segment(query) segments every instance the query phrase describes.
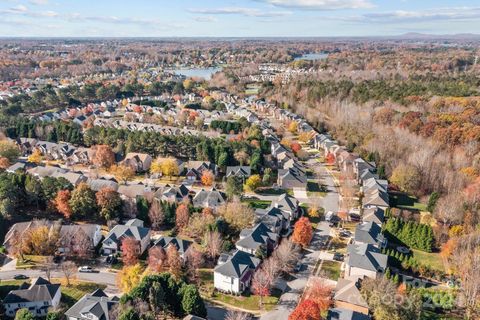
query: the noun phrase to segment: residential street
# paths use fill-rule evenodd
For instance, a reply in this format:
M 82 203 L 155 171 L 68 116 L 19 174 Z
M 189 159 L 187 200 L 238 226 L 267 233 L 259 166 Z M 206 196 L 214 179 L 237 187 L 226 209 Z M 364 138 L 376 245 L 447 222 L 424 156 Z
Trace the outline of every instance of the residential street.
M 330 228 L 327 221 L 323 221 L 318 224 L 307 252 L 303 257 L 301 261 L 302 265 L 301 271 L 296 274 L 296 279 L 288 282 L 279 284 L 278 287 L 286 287 L 276 308 L 269 312 L 262 315 L 259 319 L 266 320 L 286 320 L 295 307 L 304 290 L 309 278 L 314 270 L 320 255 L 321 248 L 325 245 L 329 238 L 330 232 Z M 307 163 L 310 168 L 314 170 L 317 179 L 322 180 L 328 191 L 324 198 L 320 198 L 322 206 L 326 212 L 331 211 L 336 212 L 338 208 L 339 195 L 332 177 L 328 172 L 324 165 L 311 158 Z

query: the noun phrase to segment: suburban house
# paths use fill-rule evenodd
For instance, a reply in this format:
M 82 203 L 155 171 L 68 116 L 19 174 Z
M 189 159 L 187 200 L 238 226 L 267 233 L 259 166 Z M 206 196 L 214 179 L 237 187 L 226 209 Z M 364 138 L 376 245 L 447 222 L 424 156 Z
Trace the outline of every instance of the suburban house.
M 357 225 L 355 230 L 354 239 L 354 243 L 359 244 L 370 244 L 378 248 L 384 248 L 386 245 L 386 239 L 382 232 L 381 226 L 374 222 L 364 222 Z
M 379 207 L 385 209 L 389 207 L 390 206 L 388 193 L 380 191 L 381 190 L 375 190 L 374 192 L 369 194 L 365 194 L 363 201 L 363 207 L 366 208 Z
M 40 179 L 47 177 L 64 178 L 70 182 L 71 184 L 75 186 L 83 182 L 87 182 L 87 177 L 82 174 L 83 173 L 78 173 L 61 168 L 53 166 L 37 166 L 27 170 L 28 174 L 38 177 Z
M 226 177 L 234 176 L 243 179 L 241 180 L 246 180 L 251 174 L 251 170 L 250 166 L 227 166 L 226 173 Z
M 353 281 L 345 279 L 338 279 L 333 298 L 335 307 L 343 309 L 348 309 L 365 315 L 369 315 L 369 307 L 367 303 L 363 297 L 360 292 L 360 281 L 362 280 Z
M 195 196 L 193 197 L 192 202 L 194 207 L 209 208 L 215 208 L 220 206 L 224 204 L 226 199 L 226 195 L 222 192 L 214 188 L 209 191 L 202 189 L 201 191 L 197 192 Z
M 61 295 L 60 284 L 52 284 L 48 281 L 40 277 L 32 280 L 31 285 L 27 288 L 22 288 L 17 290 L 13 290 L 9 292 L 3 301 L 6 315 L 13 318 L 18 310 L 24 308 L 28 309 L 35 317 L 44 317 L 48 312 L 49 308 L 54 308 L 59 307 Z
M 116 181 L 102 178 L 98 178 L 100 179 L 88 179 L 86 183 L 87 183 L 90 188 L 94 191 L 98 191 L 105 188 L 109 188 L 114 190 L 117 191 L 119 187 L 118 183 Z
M 122 162 L 123 165 L 129 166 L 133 168 L 136 172 L 145 172 L 149 170 L 152 163 L 152 158 L 150 155 L 141 153 L 128 153 L 125 157 L 125 158 Z
M 58 228 L 60 238 L 59 241 L 60 245 L 58 249 L 59 252 L 67 252 L 72 249 L 75 250 L 75 245 L 79 244 L 85 245 L 85 238 L 89 239 L 91 248 L 95 248 L 100 242 L 102 237 L 101 226 L 95 224 L 63 225 L 59 221 L 41 220 L 34 220 L 27 222 L 20 222 L 13 225 L 6 234 L 3 245 L 8 250 L 10 246 L 12 239 L 21 237 L 28 231 L 41 227 L 46 227 L 51 230 Z
M 377 207 L 370 207 L 372 208 L 367 208 L 363 209 L 363 213 L 362 220 L 364 222 L 373 222 L 381 226 L 383 223 L 385 219 L 385 210 L 381 208 Z
M 155 192 L 154 197 L 162 201 L 177 202 L 181 202 L 186 196 L 187 198 L 190 192 L 190 191 L 186 186 L 182 184 L 178 186 L 173 185 L 171 186 L 167 184 L 162 188 L 160 188 Z
M 119 185 L 117 191 L 120 195 L 123 200 L 126 200 L 131 201 L 135 203 L 138 199 L 139 197 L 143 197 L 146 194 L 152 191 L 151 188 L 145 185 L 141 184 L 130 184 L 126 185 Z
M 231 254 L 222 254 L 219 259 L 217 265 L 214 270 L 214 287 L 218 290 L 224 292 L 236 294 L 240 294 L 250 287 L 252 277 L 254 272 L 260 263 L 261 260 L 243 251 L 238 250 Z
M 387 267 L 388 260 L 388 256 L 380 252 L 380 249 L 370 244 L 349 244 L 347 248 L 347 257 L 345 260 L 345 279 L 355 280 L 367 277 L 375 279 L 383 275 Z
M 112 297 L 108 297 L 101 289 L 97 289 L 92 293 L 84 296 L 69 309 L 65 312 L 66 320 L 114 320 L 110 317 L 109 312 L 119 303 L 119 299 L 116 296 Z
M 189 181 L 200 181 L 201 178 L 204 171 L 211 171 L 216 177 L 218 171 L 217 166 L 213 163 L 206 161 L 188 161 L 185 165 L 184 167 L 185 175 Z
M 105 255 L 117 253 L 121 251 L 121 244 L 124 239 L 128 237 L 133 238 L 138 241 L 139 246 L 138 250 L 141 255 L 148 247 L 150 243 L 150 239 L 151 233 L 150 229 L 143 227 L 143 221 L 136 219 L 131 219 L 123 225 L 117 225 L 111 229 L 105 238 L 102 243 L 102 251 Z
M 180 256 L 181 256 L 183 259 L 186 252 L 190 246 L 193 242 L 191 241 L 185 240 L 178 237 L 173 237 L 163 236 L 157 239 L 152 247 L 158 246 L 162 248 L 166 251 L 167 251 L 170 246 L 175 246 Z
M 270 230 L 267 226 L 262 223 L 259 223 L 252 228 L 243 229 L 240 233 L 240 239 L 236 243 L 236 249 L 246 252 L 250 254 L 255 255 L 258 249 L 263 246 L 267 253 L 272 252 L 277 245 L 278 241 L 278 235 Z
M 300 215 L 302 209 L 301 208 L 298 200 L 295 198 L 285 193 L 281 195 L 275 200 L 271 204 L 267 210 L 271 208 L 275 208 L 280 210 L 289 221 L 297 219 Z
M 291 168 L 287 169 L 279 169 L 278 172 L 277 185 L 285 189 L 289 189 L 306 190 L 307 186 L 307 178 L 306 174 L 296 169 Z
M 369 320 L 372 318 L 368 315 L 351 310 L 342 308 L 333 308 L 329 310 L 328 311 L 327 318 L 325 319 L 330 320 Z

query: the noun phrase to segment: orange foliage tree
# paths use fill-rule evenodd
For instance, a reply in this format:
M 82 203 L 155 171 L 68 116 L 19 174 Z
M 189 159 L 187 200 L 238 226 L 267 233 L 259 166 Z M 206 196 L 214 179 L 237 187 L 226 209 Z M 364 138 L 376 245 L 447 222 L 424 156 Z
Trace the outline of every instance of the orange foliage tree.
M 107 145 L 98 145 L 94 147 L 95 153 L 94 157 L 93 157 L 92 161 L 96 166 L 104 168 L 108 168 L 114 164 L 115 162 L 115 155 L 111 147 Z
M 290 315 L 288 319 L 291 320 L 319 320 L 321 319 L 320 310 L 318 306 L 314 301 L 307 299 L 299 303 L 295 309 Z
M 58 211 L 67 219 L 69 219 L 70 218 L 72 214 L 72 210 L 70 206 L 69 201 L 71 196 L 71 192 L 67 188 L 67 190 L 59 190 L 54 200 L 55 206 Z
M 312 239 L 313 235 L 313 231 L 312 226 L 309 220 L 305 217 L 302 217 L 295 223 L 294 227 L 294 231 L 292 235 L 292 241 L 304 247 L 308 246 L 308 245 Z
M 189 218 L 189 210 L 186 204 L 182 203 L 177 207 L 176 212 L 176 225 L 177 229 L 181 231 L 182 230 L 186 227 L 188 226 Z
M 206 186 L 212 186 L 215 178 L 213 172 L 209 170 L 205 170 L 202 174 L 201 179 L 202 184 Z
M 124 265 L 128 266 L 135 265 L 138 261 L 140 250 L 140 245 L 139 241 L 131 237 L 128 237 L 124 238 L 121 244 L 122 258 Z
M 314 301 L 317 305 L 320 311 L 320 312 L 324 312 L 328 310 L 332 304 L 331 294 L 332 292 L 332 287 L 326 283 L 324 279 L 318 278 L 313 278 L 311 281 L 309 286 L 305 294 L 306 299 Z
M 328 165 L 333 165 L 335 162 L 335 156 L 331 153 L 329 152 L 326 157 L 325 160 Z

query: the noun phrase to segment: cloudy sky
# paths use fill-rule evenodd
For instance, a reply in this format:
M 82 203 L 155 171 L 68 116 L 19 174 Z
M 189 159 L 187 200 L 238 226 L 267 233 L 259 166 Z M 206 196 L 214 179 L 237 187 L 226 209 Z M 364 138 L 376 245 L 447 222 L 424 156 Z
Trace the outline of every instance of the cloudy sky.
M 468 33 L 480 33 L 480 0 L 312 0 L 94 0 L 0 0 L 0 37 L 20 36 L 61 37 L 77 36 L 152 37 L 200 36 L 239 37 L 292 36 L 347 36 L 396 35 L 411 32 L 439 34 Z

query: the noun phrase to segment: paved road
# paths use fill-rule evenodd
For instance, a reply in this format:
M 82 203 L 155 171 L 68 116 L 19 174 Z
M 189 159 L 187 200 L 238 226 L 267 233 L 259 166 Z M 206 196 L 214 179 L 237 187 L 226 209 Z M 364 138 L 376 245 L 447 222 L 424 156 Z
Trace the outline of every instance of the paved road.
M 296 306 L 302 294 L 310 276 L 311 277 L 320 255 L 321 249 L 328 241 L 330 234 L 330 228 L 327 222 L 323 221 L 318 224 L 307 252 L 303 257 L 301 261 L 303 266 L 301 271 L 295 275 L 296 279 L 285 283 L 284 286 L 286 287 L 275 309 L 267 313 L 263 314 L 260 318 L 262 320 L 287 320 L 290 314 Z M 307 165 L 315 171 L 316 179 L 321 180 L 323 185 L 327 187 L 327 193 L 323 198 L 309 199 L 313 201 L 320 200 L 325 212 L 329 211 L 338 212 L 339 194 L 332 177 L 325 167 L 314 160 L 308 160 Z

